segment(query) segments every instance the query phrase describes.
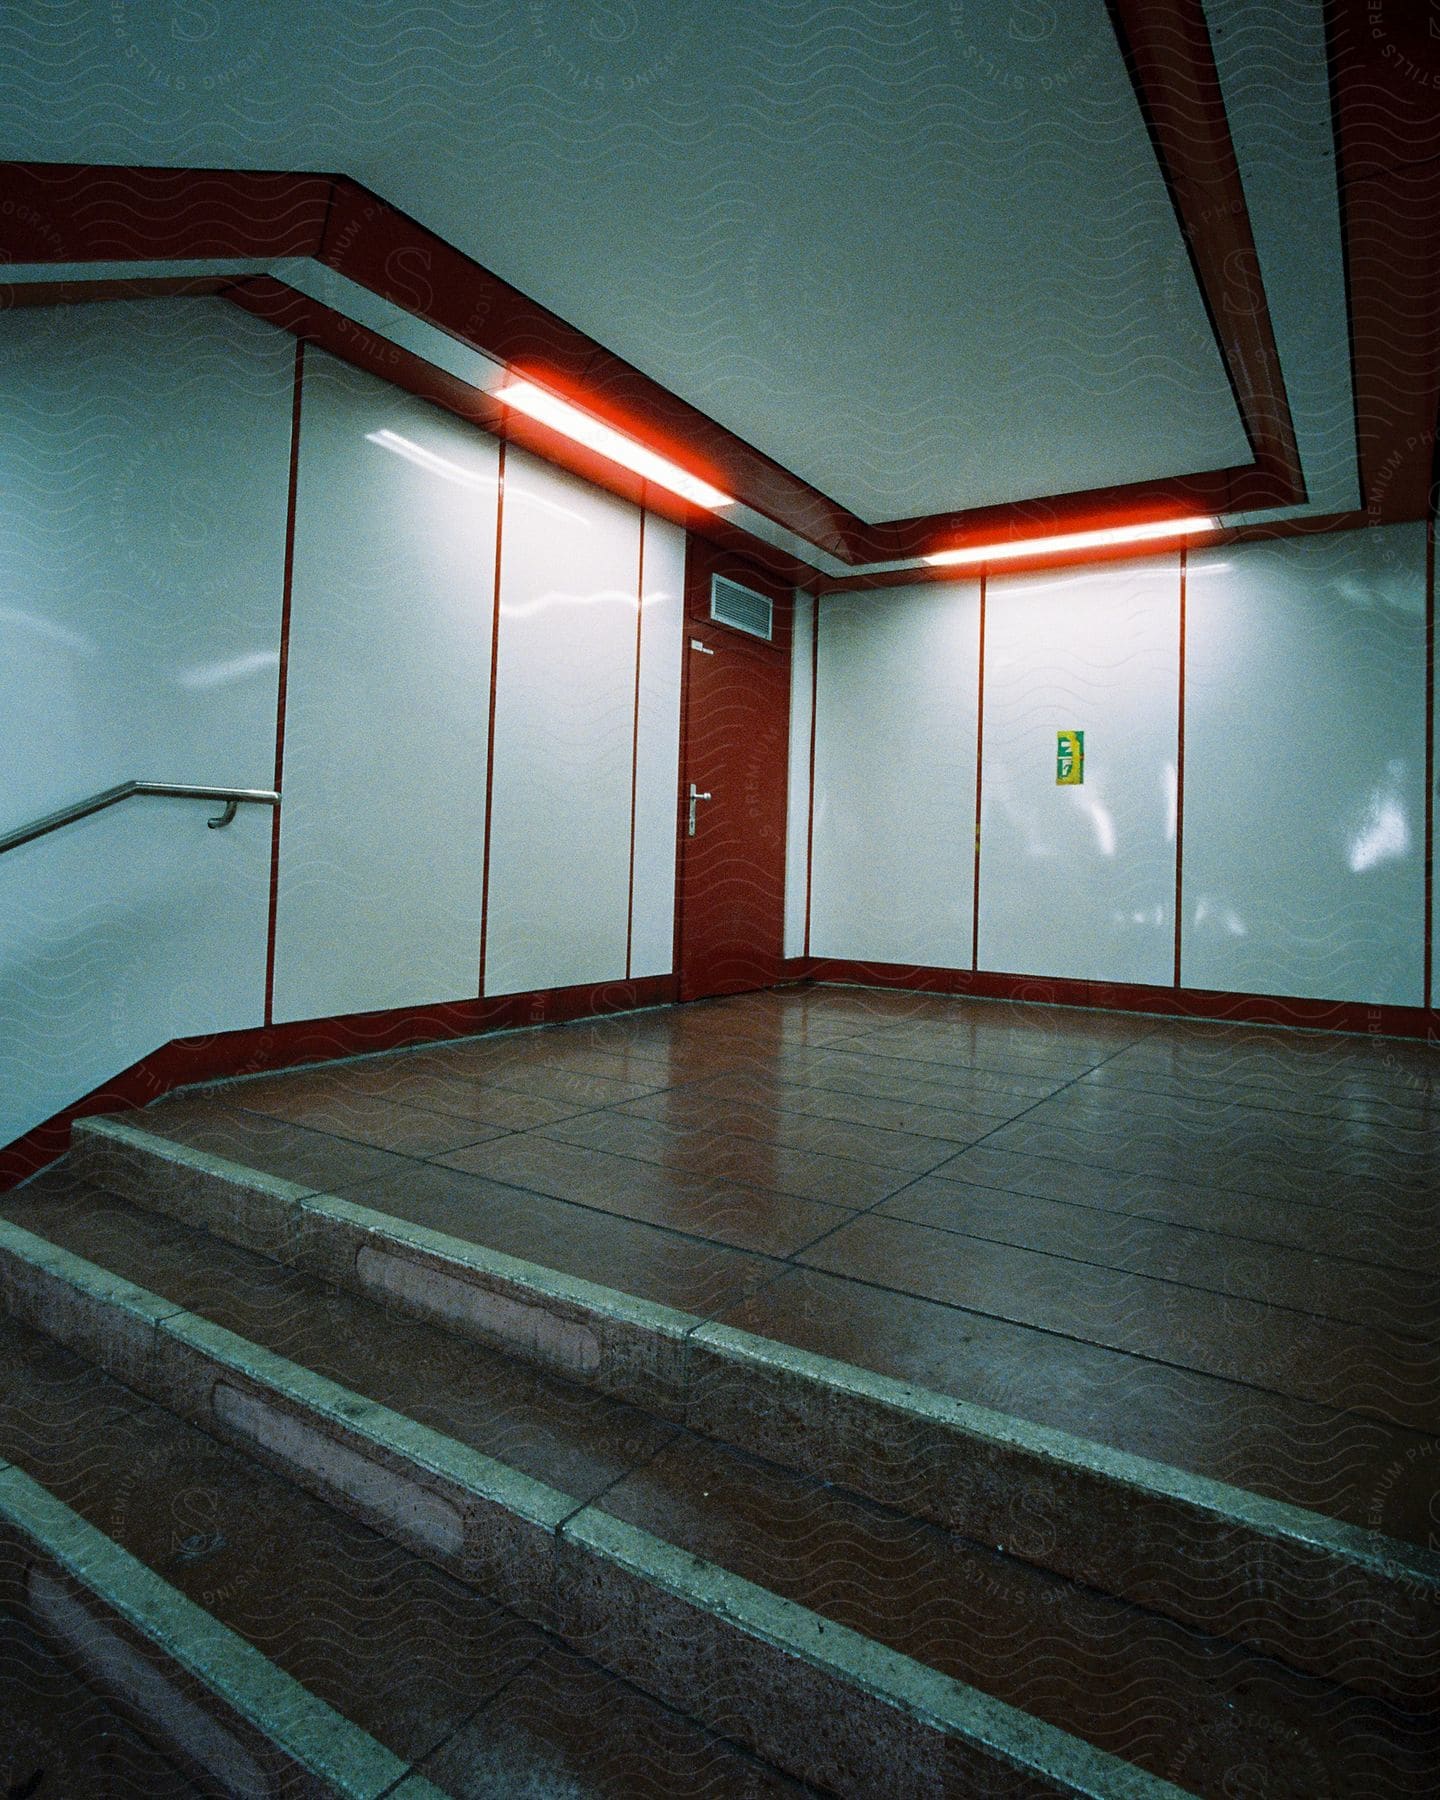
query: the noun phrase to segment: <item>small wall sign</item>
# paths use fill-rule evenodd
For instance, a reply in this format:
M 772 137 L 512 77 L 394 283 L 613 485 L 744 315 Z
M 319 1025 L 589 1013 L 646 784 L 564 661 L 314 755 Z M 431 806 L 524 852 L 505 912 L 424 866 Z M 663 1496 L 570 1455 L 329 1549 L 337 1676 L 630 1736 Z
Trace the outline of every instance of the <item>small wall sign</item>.
M 1083 785 L 1084 767 L 1084 732 L 1080 730 L 1062 730 L 1057 733 L 1056 785 Z

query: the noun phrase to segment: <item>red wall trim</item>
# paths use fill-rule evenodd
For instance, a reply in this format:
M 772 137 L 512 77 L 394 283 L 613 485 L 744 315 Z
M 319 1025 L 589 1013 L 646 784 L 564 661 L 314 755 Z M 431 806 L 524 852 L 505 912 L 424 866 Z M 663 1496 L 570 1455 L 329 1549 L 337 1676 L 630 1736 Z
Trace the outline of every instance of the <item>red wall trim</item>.
M 1176 788 L 1175 888 L 1174 911 L 1174 987 L 1181 988 L 1185 749 L 1186 709 L 1186 649 L 1187 615 L 1188 552 L 1182 545 L 1179 558 L 1178 682 L 1178 706 Z
M 675 977 L 663 977 L 538 991 L 483 1000 L 467 1000 L 267 1026 L 204 1037 L 173 1040 L 0 1151 L 0 1191 L 15 1185 L 65 1153 L 75 1118 L 142 1107 L 178 1087 L 201 1082 L 540 1024 L 552 1024 L 668 1003 L 676 998 Z
M 1010 1000 L 1192 1018 L 1429 1039 L 1440 1044 L 1440 1015 L 1424 1007 L 1409 1007 L 1106 982 L 916 966 L 873 964 L 833 959 L 812 959 L 805 969 L 795 969 L 794 976 L 819 982 L 925 991 L 960 997 Z
M 273 790 L 283 796 L 283 768 L 288 679 L 289 644 L 292 610 L 294 550 L 295 545 L 304 357 L 304 341 L 297 339 L 294 364 L 286 527 L 277 683 L 276 726 Z M 264 1011 L 265 1025 L 272 1024 L 278 908 L 279 863 L 281 843 L 281 806 L 273 808 L 272 821 Z
M 979 586 L 978 649 L 975 806 L 974 821 L 974 848 L 972 882 L 972 970 L 979 967 L 980 891 L 981 867 L 981 825 L 983 805 L 983 737 L 987 603 L 987 575 L 982 569 Z
M 499 651 L 500 647 L 500 609 L 503 527 L 506 475 L 506 444 L 502 441 L 499 448 L 497 467 L 497 504 L 491 634 L 491 663 L 488 705 L 485 817 L 482 868 L 481 915 L 477 996 L 483 999 L 487 968 L 491 849 Z
M 627 980 L 632 972 L 633 929 L 635 892 L 635 863 L 638 784 L 638 751 L 640 720 L 641 666 L 643 630 L 646 513 L 643 508 L 640 513 L 637 568 L 634 689 L 634 706 L 632 722 L 632 754 L 629 841 L 629 869 L 627 911 L 626 971 Z M 683 622 L 682 617 L 682 657 L 684 653 Z
M 1436 1002 L 1433 980 L 1433 942 L 1435 851 L 1434 831 L 1435 757 L 1435 662 L 1436 656 L 1435 579 L 1436 533 L 1434 516 L 1426 522 L 1426 627 L 1425 719 L 1424 912 L 1423 932 L 1424 952 L 1424 991 L 1427 1005 L 1433 1007 Z

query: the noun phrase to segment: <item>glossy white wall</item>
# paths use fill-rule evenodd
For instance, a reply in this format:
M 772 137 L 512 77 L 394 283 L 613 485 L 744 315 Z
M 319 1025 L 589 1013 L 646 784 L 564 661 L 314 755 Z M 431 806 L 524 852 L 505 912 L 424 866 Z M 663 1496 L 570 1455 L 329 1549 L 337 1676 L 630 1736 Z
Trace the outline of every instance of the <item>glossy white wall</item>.
M 967 582 L 826 596 L 818 604 L 818 664 L 810 949 L 815 956 L 968 968 L 971 957 L 979 602 L 977 583 Z
M 640 576 L 640 512 L 523 452 L 509 451 L 505 471 L 485 992 L 502 994 L 624 979 L 626 969 L 636 685 L 636 621 Z
M 1425 530 L 1418 524 L 1238 546 L 1192 556 L 1188 592 L 1183 981 L 1193 986 L 1379 1003 L 1422 1004 L 1424 857 Z
M 496 440 L 364 373 L 312 349 L 305 360 L 289 646 L 274 1003 L 277 1022 L 473 996 L 478 986 L 498 462 Z
M 987 597 L 981 836 L 979 966 L 983 969 L 1117 982 L 1168 983 L 1173 977 L 1176 776 L 1178 725 L 1179 613 L 1178 559 L 1163 558 L 1081 571 L 991 579 Z M 1056 785 L 1057 733 L 1064 728 L 1085 733 L 1084 781 L 1080 786 Z
M 272 783 L 294 342 L 217 300 L 25 309 L 0 316 L 0 709 L 7 752 L 0 824 L 7 827 L 129 777 L 266 788 Z M 226 831 L 206 830 L 207 808 L 196 802 L 137 800 L 0 857 L 0 1145 L 172 1038 L 260 1024 L 263 1014 L 271 813 L 246 807 Z
M 814 694 L 813 639 L 816 600 L 809 594 L 799 590 L 794 595 L 787 781 L 787 826 L 783 955 L 788 958 L 804 955 L 806 919 L 809 902 L 809 839 L 811 740 Z
M 686 533 L 681 528 L 652 514 L 645 517 L 643 548 L 643 598 L 640 625 L 639 682 L 635 726 L 635 800 L 630 975 L 638 979 L 671 973 L 674 961 L 675 901 L 680 702 Z

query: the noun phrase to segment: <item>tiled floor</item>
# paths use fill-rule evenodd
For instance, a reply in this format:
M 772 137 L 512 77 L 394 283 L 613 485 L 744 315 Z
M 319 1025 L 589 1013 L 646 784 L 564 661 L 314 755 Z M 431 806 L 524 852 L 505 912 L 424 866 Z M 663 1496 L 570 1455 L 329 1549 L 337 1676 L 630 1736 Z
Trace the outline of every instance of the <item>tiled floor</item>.
M 1424 1543 L 1440 1529 L 1440 1053 L 1422 1044 L 837 988 L 796 989 L 515 1033 L 226 1084 L 158 1103 L 145 1122 L 175 1138 L 529 1259 Z

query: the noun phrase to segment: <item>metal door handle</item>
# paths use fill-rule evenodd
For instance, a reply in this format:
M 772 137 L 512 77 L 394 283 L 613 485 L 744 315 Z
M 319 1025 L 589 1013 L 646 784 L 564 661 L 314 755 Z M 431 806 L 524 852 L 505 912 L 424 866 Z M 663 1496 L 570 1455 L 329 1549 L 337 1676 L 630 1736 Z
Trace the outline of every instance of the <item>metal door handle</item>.
M 689 786 L 688 815 L 688 834 L 691 838 L 696 834 L 697 816 L 697 801 L 711 801 L 712 795 L 708 792 L 700 792 L 693 782 Z

